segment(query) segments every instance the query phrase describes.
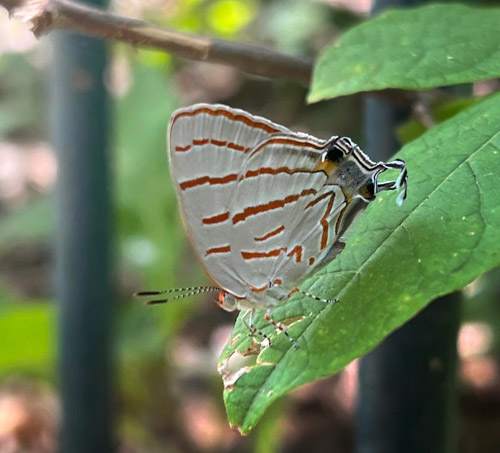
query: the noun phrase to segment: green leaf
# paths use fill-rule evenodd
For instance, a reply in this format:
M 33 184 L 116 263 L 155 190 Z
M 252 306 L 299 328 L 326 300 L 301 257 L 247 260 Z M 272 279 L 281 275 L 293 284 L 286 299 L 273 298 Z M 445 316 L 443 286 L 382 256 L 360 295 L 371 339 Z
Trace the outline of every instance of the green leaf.
M 55 356 L 55 340 L 54 335 L 55 329 L 53 304 L 43 303 L 16 305 L 1 303 L 0 308 L 0 376 L 16 371 L 47 374 L 51 372 Z
M 255 364 L 243 369 L 239 378 L 226 371 L 225 401 L 230 423 L 239 427 L 244 434 L 249 432 L 273 400 L 298 386 L 339 371 L 352 360 L 366 353 L 435 298 L 461 288 L 488 270 L 500 264 L 500 93 L 467 109 L 434 128 L 405 147 L 397 156 L 406 160 L 409 174 L 409 195 L 402 207 L 397 207 L 394 193 L 382 193 L 367 209 L 347 235 L 347 246 L 340 256 L 301 287 L 320 298 L 339 298 L 336 304 L 326 304 L 298 296 L 273 311 L 274 320 L 299 319 L 290 325 L 288 332 L 298 343 L 299 349 L 295 350 L 285 336 L 277 334 L 258 316 L 257 327 L 272 337 L 272 346 L 261 351 Z M 248 332 L 240 320 L 221 358 L 220 367 L 222 371 L 249 346 Z M 235 382 L 227 382 L 231 376 Z
M 416 90 L 471 82 L 500 76 L 500 41 L 499 37 L 500 9 L 484 9 L 455 4 L 436 4 L 414 9 L 388 11 L 352 29 L 343 35 L 319 58 L 314 71 L 308 101 L 312 102 L 358 92 L 395 88 Z

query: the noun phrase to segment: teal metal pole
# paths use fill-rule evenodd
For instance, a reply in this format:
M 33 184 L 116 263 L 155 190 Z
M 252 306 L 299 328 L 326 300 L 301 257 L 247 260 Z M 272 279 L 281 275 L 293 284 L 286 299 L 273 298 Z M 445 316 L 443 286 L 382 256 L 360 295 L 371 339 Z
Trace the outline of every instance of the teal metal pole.
M 453 294 L 434 301 L 405 325 L 385 339 L 383 343 L 361 360 L 359 378 L 359 394 L 356 421 L 356 453 L 443 453 L 456 451 L 456 341 L 460 320 L 461 295 Z M 401 147 L 395 136 L 395 129 L 410 113 L 381 99 L 368 96 L 365 102 L 365 124 L 366 150 L 376 160 L 386 160 Z M 374 14 L 390 6 L 415 6 L 427 2 L 420 0 L 375 0 L 373 7 Z M 409 191 L 411 194 L 411 169 Z
M 56 192 L 56 233 L 55 238 L 56 290 L 59 307 L 59 376 L 62 406 L 62 422 L 59 451 L 63 453 L 101 453 L 114 451 L 112 428 L 112 360 L 111 349 L 112 293 L 110 285 L 111 249 L 111 211 L 108 99 L 104 84 L 104 74 L 107 62 L 106 44 L 101 41 L 68 32 L 57 32 L 53 40 L 54 52 L 50 75 L 51 134 L 58 161 L 58 180 Z

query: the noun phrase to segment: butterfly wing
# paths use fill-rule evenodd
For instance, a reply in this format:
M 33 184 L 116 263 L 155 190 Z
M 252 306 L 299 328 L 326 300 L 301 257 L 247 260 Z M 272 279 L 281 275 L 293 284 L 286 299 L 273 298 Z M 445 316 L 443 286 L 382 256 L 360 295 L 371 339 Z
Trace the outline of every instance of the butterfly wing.
M 320 258 L 327 253 L 336 239 L 335 226 L 346 203 L 343 192 L 338 185 L 328 184 L 328 175 L 324 168 L 322 157 L 330 141 L 326 141 L 302 134 L 277 134 L 256 146 L 244 162 L 231 204 L 233 227 L 231 231 L 232 255 L 235 272 L 240 272 L 240 279 L 247 282 L 251 291 L 246 297 L 251 299 L 274 283 L 290 289 L 301 283 L 315 268 Z
M 231 220 L 230 203 L 246 154 L 260 142 L 277 133 L 290 133 L 287 129 L 263 118 L 251 115 L 241 110 L 231 108 L 221 105 L 198 104 L 187 108 L 177 110 L 171 117 L 168 133 L 170 168 L 175 185 L 185 228 L 196 253 L 205 270 L 218 285 L 238 297 L 243 297 L 247 287 L 244 282 L 237 274 L 231 261 Z

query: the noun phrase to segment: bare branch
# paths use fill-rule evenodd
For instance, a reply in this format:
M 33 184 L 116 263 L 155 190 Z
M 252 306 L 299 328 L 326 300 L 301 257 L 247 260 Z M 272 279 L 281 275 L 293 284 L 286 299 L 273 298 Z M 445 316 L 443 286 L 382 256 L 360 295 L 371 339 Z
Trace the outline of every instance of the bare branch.
M 229 65 L 247 73 L 272 78 L 281 77 L 294 80 L 305 86 L 309 85 L 313 60 L 289 56 L 254 46 L 205 37 L 201 37 L 164 28 L 142 21 L 119 16 L 97 8 L 66 0 L 43 0 L 24 2 L 20 0 L 0 0 L 0 5 L 4 6 L 12 13 L 13 9 L 17 10 L 16 14 L 32 24 L 32 30 L 37 37 L 48 33 L 54 29 L 65 29 L 79 32 L 87 35 L 125 42 L 135 46 L 145 47 L 169 52 L 188 59 Z

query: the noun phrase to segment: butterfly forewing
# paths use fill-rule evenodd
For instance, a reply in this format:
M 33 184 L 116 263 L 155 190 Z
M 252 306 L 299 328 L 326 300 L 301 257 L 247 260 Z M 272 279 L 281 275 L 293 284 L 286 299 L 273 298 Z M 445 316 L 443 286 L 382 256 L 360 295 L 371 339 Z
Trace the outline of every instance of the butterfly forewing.
M 237 276 L 235 268 L 231 262 L 231 233 L 232 229 L 230 204 L 245 157 L 257 144 L 277 133 L 292 133 L 287 129 L 262 118 L 253 116 L 243 111 L 219 105 L 198 104 L 185 109 L 177 110 L 171 119 L 168 132 L 170 168 L 177 192 L 184 224 L 194 248 L 207 273 L 222 287 L 236 296 L 244 297 L 247 287 L 244 280 Z

